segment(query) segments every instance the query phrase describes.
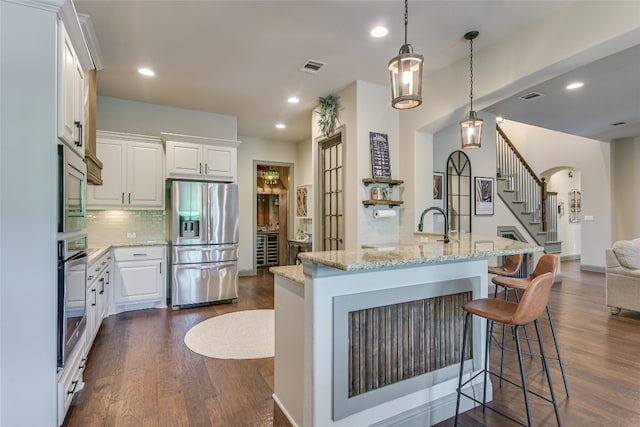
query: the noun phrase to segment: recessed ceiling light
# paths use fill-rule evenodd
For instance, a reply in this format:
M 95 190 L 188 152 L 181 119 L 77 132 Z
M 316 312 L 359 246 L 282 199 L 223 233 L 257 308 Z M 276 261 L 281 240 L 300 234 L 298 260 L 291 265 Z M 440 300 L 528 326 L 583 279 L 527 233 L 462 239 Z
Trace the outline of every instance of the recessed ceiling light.
M 504 120 L 505 119 L 501 116 L 496 116 L 496 122 L 498 123 L 502 123 Z
M 296 96 L 290 96 L 287 101 L 292 104 L 299 103 L 300 99 Z
M 568 90 L 572 90 L 577 89 L 583 87 L 584 83 L 580 82 L 575 82 L 566 86 L 567 91 Z
M 144 68 L 144 67 L 138 69 L 139 74 L 149 77 L 151 77 L 155 75 L 155 72 L 152 70 L 148 68 Z
M 285 124 L 281 123 L 278 123 L 274 126 L 279 129 L 283 129 L 286 128 Z
M 377 26 L 370 31 L 370 35 L 375 38 L 380 38 L 386 36 L 388 33 L 388 29 L 382 26 Z

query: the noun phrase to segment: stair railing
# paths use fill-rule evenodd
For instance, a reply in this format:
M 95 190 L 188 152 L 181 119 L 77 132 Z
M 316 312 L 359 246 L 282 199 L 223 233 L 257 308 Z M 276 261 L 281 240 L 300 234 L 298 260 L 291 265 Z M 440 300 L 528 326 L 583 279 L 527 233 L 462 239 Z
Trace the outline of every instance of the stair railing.
M 496 124 L 497 136 L 497 150 L 496 154 L 497 172 L 497 179 L 505 179 L 507 189 L 515 192 L 516 200 L 524 205 L 523 213 L 531 213 L 534 222 L 541 222 L 542 230 L 548 233 L 547 240 L 555 240 L 557 236 L 557 220 L 556 216 L 557 206 L 557 193 L 547 192 L 545 179 L 537 176 L 533 170 L 499 126 Z

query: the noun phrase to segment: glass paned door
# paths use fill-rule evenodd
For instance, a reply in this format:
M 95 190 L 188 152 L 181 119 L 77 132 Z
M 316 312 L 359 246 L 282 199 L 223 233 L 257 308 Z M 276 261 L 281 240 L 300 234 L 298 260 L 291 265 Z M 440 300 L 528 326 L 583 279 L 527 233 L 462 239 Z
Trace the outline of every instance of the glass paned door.
M 319 159 L 321 167 L 322 179 L 321 200 L 322 204 L 321 208 L 322 222 L 322 250 L 338 250 L 344 248 L 343 184 L 343 145 L 340 133 L 319 143 L 320 153 Z

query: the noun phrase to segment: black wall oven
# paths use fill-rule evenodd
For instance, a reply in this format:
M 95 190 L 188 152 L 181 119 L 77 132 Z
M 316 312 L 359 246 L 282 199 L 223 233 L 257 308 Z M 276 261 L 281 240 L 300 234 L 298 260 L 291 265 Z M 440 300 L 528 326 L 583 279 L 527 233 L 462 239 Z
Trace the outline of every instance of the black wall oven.
M 86 288 L 88 257 L 87 252 L 87 235 L 77 235 L 58 242 L 58 301 L 57 324 L 57 363 L 59 371 L 63 368 L 67 358 L 79 343 L 86 325 Z
M 86 225 L 86 166 L 82 158 L 66 146 L 62 145 L 58 145 L 58 232 L 71 232 L 80 231 L 84 229 Z

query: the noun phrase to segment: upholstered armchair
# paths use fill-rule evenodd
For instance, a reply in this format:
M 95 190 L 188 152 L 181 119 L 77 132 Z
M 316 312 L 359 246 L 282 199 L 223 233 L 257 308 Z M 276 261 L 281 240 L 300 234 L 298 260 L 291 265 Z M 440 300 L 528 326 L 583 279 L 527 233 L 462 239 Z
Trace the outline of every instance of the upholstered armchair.
M 612 248 L 606 248 L 606 296 L 608 309 L 613 314 L 618 314 L 621 309 L 625 309 L 640 312 L 640 238 L 629 241 L 621 241 L 615 242 Z

